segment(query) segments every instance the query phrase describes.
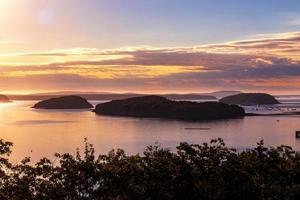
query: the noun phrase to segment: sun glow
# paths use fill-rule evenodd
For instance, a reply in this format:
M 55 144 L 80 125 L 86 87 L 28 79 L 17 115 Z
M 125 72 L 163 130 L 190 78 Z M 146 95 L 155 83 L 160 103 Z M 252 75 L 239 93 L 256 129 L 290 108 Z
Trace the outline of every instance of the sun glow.
M 4 9 L 5 7 L 4 6 L 10 5 L 12 2 L 11 0 L 0 0 L 1 11 L 2 10 L 6 10 Z M 3 6 L 4 7 L 2 7 L 2 6 Z
M 4 102 L 6 103 L 0 102 L 0 113 L 1 115 L 1 111 L 10 107 L 14 105 L 14 103 L 12 102 Z M 1 116 L 0 114 L 0 118 L 1 120 Z
M 1 18 L 2 18 L 11 12 L 13 11 L 11 10 L 10 9 L 14 6 L 15 8 L 15 5 L 16 1 L 14 0 L 0 0 L 0 16 L 1 16 L 0 20 L 1 22 Z

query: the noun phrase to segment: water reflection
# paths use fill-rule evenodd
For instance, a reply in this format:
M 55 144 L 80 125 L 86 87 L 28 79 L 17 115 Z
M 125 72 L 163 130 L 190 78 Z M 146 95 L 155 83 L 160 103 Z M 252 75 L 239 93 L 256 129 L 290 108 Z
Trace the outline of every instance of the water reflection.
M 55 152 L 64 152 L 75 153 L 76 147 L 83 147 L 83 141 L 86 136 L 90 142 L 94 144 L 97 152 L 101 153 L 105 153 L 113 148 L 123 148 L 130 153 L 142 152 L 145 146 L 157 142 L 172 149 L 182 141 L 193 143 L 199 143 L 206 142 L 214 138 L 223 138 L 229 146 L 237 148 L 246 148 L 253 147 L 260 139 L 264 139 L 266 144 L 271 145 L 277 145 L 284 144 L 292 146 L 296 149 L 300 151 L 300 140 L 295 140 L 295 131 L 300 129 L 300 116 L 247 117 L 243 119 L 237 119 L 206 122 L 186 122 L 174 120 L 156 119 L 146 119 L 117 117 L 97 116 L 88 110 L 74 111 L 70 112 L 41 110 L 43 111 L 38 111 L 31 108 L 34 102 L 18 102 L 6 104 L 0 104 L 0 124 L 1 138 L 14 142 L 13 159 L 18 160 L 26 156 L 30 156 L 35 160 L 44 156 L 52 157 Z M 205 130 L 195 129 L 185 129 L 188 128 L 197 128 L 201 127 L 210 128 Z

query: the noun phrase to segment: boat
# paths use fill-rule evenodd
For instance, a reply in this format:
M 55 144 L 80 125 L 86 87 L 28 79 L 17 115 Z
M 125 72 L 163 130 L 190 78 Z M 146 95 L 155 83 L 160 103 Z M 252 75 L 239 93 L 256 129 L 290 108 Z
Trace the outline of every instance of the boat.
M 296 138 L 299 139 L 300 139 L 300 131 L 296 131 Z
M 201 128 L 203 127 L 187 127 L 183 129 L 188 130 L 210 130 L 210 128 L 206 127 Z

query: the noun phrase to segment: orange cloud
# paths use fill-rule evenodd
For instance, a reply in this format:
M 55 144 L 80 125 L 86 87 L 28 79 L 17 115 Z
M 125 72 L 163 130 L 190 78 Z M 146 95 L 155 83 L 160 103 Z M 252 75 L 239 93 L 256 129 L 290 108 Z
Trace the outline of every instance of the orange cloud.
M 147 90 L 157 89 L 162 90 L 189 90 L 196 91 L 206 89 L 227 89 L 256 90 L 271 89 L 276 90 L 281 89 L 286 91 L 300 89 L 300 84 L 298 80 L 292 84 L 290 80 L 294 80 L 300 76 L 300 32 L 265 35 L 258 35 L 254 39 L 217 44 L 186 47 L 157 48 L 145 46 L 101 50 L 93 48 L 62 49 L 45 52 L 33 52 L 0 54 L 0 90 L 9 90 L 13 87 L 3 82 L 9 82 L 17 87 L 14 83 L 19 83 L 21 89 L 28 89 L 28 85 L 39 85 L 43 88 L 54 90 L 79 88 L 94 89 L 100 87 L 108 90 L 123 89 L 127 91 L 140 89 Z

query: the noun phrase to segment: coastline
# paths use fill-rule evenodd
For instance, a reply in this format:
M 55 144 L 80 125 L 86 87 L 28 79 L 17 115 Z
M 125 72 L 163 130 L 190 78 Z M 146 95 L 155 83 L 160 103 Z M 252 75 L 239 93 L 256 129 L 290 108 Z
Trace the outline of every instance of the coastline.
M 267 114 L 253 113 L 246 113 L 245 116 L 295 116 L 300 115 L 300 112 L 294 112 L 292 113 L 271 113 Z

